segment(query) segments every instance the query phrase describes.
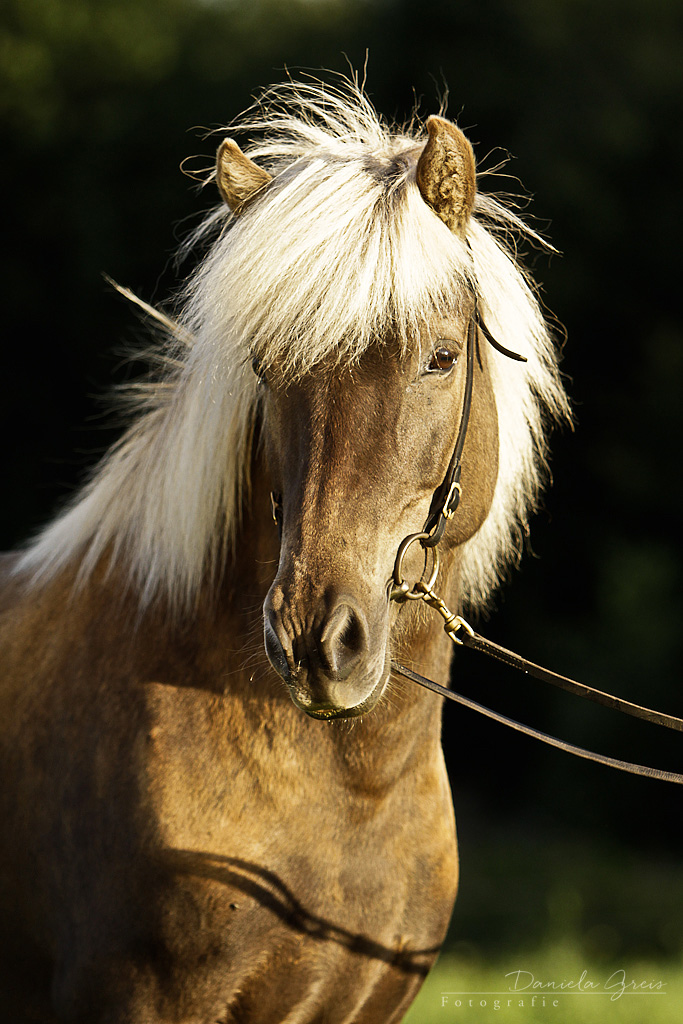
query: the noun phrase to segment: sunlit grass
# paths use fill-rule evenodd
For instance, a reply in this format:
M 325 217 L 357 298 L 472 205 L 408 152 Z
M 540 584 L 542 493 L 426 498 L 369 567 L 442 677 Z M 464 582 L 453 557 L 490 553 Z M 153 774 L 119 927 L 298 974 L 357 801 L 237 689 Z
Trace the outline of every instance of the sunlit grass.
M 495 963 L 445 953 L 427 979 L 418 998 L 405 1019 L 405 1024 L 449 1024 L 454 1021 L 481 1024 L 498 1020 L 511 1024 L 566 1024 L 680 1024 L 683 1020 L 683 964 L 640 960 L 605 962 L 601 960 L 589 962 L 577 945 L 559 944 L 524 954 L 507 954 Z M 565 982 L 564 991 L 558 987 Z

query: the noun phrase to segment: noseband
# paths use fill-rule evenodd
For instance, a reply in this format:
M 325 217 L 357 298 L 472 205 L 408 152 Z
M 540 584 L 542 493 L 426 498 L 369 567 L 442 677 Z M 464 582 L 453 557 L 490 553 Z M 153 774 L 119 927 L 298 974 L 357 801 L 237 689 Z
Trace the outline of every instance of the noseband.
M 444 630 L 453 642 L 488 655 L 522 672 L 589 700 L 655 724 L 678 731 L 683 731 L 683 720 L 634 704 L 616 696 L 593 688 L 535 664 L 479 635 L 462 617 L 451 612 L 441 598 L 433 590 L 439 571 L 438 545 L 443 537 L 447 523 L 456 513 L 462 494 L 460 482 L 462 459 L 470 417 L 473 391 L 474 362 L 479 330 L 495 350 L 512 359 L 526 361 L 524 357 L 505 348 L 493 337 L 482 319 L 475 296 L 474 310 L 468 326 L 466 379 L 460 423 L 453 453 L 443 481 L 434 495 L 428 516 L 422 531 L 406 536 L 398 548 L 389 595 L 391 600 L 400 603 L 412 600 L 422 600 L 444 618 Z M 392 671 L 441 695 L 525 734 L 580 757 L 628 772 L 683 785 L 683 775 L 620 760 L 587 750 L 528 727 L 479 704 L 393 661 Z M 418 541 L 425 550 L 425 567 L 421 578 L 412 587 L 403 579 L 403 560 L 409 548 Z M 427 562 L 430 555 L 432 564 L 427 577 Z

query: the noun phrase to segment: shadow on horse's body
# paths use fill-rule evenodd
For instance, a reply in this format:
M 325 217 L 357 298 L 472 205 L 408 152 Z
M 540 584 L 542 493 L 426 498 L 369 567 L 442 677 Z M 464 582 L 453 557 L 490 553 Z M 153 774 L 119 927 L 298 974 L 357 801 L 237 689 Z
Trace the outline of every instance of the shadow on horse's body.
M 390 679 L 390 658 L 397 652 L 445 683 L 451 648 L 439 625 L 411 604 L 390 604 L 387 588 L 398 542 L 422 524 L 448 464 L 465 384 L 457 359 L 472 311 L 465 270 L 452 308 L 434 310 L 401 261 L 430 252 L 431 234 L 465 266 L 479 258 L 479 296 L 501 326 L 485 276 L 509 256 L 487 256 L 473 231 L 474 175 L 470 146 L 449 123 L 431 118 L 428 141 L 388 136 L 358 96 L 332 100 L 338 115 L 374 134 L 373 164 L 359 142 L 326 128 L 331 155 L 327 172 L 317 164 L 321 139 L 309 139 L 311 161 L 301 155 L 304 120 L 287 162 L 276 139 L 267 172 L 229 142 L 219 150 L 218 185 L 235 218 L 216 244 L 173 345 L 188 348 L 170 378 L 79 499 L 21 556 L 5 556 L 0 594 L 2 774 L 0 853 L 0 1014 L 13 1021 L 125 1022 L 385 1024 L 402 1019 L 444 939 L 458 884 L 453 809 L 440 744 L 440 700 Z M 524 518 L 523 502 L 500 483 L 517 472 L 531 502 L 540 437 L 526 439 L 526 469 L 496 460 L 510 445 L 516 400 L 496 391 L 495 354 L 478 345 L 470 429 L 463 464 L 461 508 L 447 532 L 438 588 L 451 607 L 485 596 L 513 527 L 503 519 Z M 392 301 L 382 333 L 375 315 L 359 351 L 344 351 L 341 340 L 360 345 L 361 326 L 341 323 L 353 301 L 328 295 L 338 285 L 319 236 L 305 253 L 301 236 L 286 236 L 287 216 L 315 209 L 316 174 L 346 215 L 334 174 L 350 182 L 365 168 L 373 195 L 360 228 L 377 281 L 372 281 L 358 246 L 347 260 L 378 307 L 381 258 L 368 211 L 385 226 L 407 218 L 412 231 L 390 240 Z M 239 338 L 237 305 L 213 339 L 237 338 L 223 368 L 216 354 L 198 366 L 212 342 L 204 331 L 221 280 L 243 302 L 264 287 L 273 310 L 250 309 L 248 348 Z M 518 347 L 526 341 L 535 389 L 557 413 L 563 402 L 548 342 L 535 312 L 534 326 L 502 334 Z M 259 250 L 269 216 L 300 274 L 293 299 L 284 283 L 275 295 Z M 401 336 L 403 319 L 422 303 L 429 307 L 410 345 Z M 284 311 L 303 309 L 308 336 L 291 320 L 277 337 L 277 301 Z M 319 260 L 319 292 L 308 296 L 309 258 Z M 223 274 L 226 255 L 242 261 L 237 285 Z M 519 275 L 501 286 L 529 299 Z M 324 344 L 324 302 L 336 334 Z M 329 243 L 339 248 L 339 226 L 332 223 Z M 271 521 L 270 491 L 282 535 Z
M 264 522 L 258 559 L 249 535 L 219 598 L 197 612 L 190 626 L 173 632 L 152 612 L 134 630 L 116 578 L 93 581 L 74 598 L 63 578 L 22 602 L 17 581 L 5 587 L 13 607 L 2 623 L 12 640 L 3 665 L 11 686 L 2 695 L 5 755 L 2 819 L 13 824 L 2 831 L 3 964 L 14 986 L 21 968 L 31 999 L 40 997 L 35 1019 L 137 1021 L 284 1020 L 297 1007 L 298 1019 L 326 1019 L 399 1020 L 439 950 L 455 895 L 457 868 L 452 804 L 440 749 L 438 702 L 419 692 L 357 723 L 322 723 L 303 715 L 284 693 L 262 653 L 246 656 L 234 639 L 255 634 L 277 551 L 273 525 Z

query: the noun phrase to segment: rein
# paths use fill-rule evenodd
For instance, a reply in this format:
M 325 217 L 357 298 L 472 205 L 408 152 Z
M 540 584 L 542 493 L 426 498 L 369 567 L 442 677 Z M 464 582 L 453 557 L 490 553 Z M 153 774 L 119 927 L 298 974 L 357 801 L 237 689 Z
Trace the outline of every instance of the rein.
M 474 311 L 468 326 L 466 382 L 459 428 L 454 450 L 443 482 L 435 493 L 428 516 L 422 531 L 407 536 L 398 548 L 389 598 L 399 603 L 420 599 L 442 616 L 446 633 L 453 642 L 494 658 L 526 674 L 594 702 L 651 723 L 683 732 L 683 720 L 627 701 L 621 698 L 566 677 L 536 664 L 478 634 L 462 617 L 451 612 L 443 601 L 433 590 L 438 574 L 439 566 L 438 544 L 444 535 L 446 525 L 456 512 L 462 493 L 460 483 L 462 457 L 469 423 L 473 389 L 474 361 L 479 329 L 493 347 L 509 358 L 526 361 L 523 357 L 505 348 L 493 338 L 483 322 L 475 300 Z M 683 785 L 683 775 L 612 758 L 569 743 L 517 722 L 467 698 L 393 661 L 391 671 L 513 729 L 573 755 L 631 773 Z M 425 550 L 425 567 L 421 579 L 411 587 L 403 578 L 403 560 L 408 549 L 417 541 Z M 431 570 L 427 579 L 427 560 L 431 554 Z

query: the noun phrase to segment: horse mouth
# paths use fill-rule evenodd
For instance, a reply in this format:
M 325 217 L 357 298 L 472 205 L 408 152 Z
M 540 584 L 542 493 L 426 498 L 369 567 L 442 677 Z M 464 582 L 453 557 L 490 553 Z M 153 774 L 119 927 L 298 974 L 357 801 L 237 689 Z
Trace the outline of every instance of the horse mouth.
M 389 667 L 385 666 L 377 681 L 369 693 L 358 703 L 348 706 L 340 704 L 328 698 L 316 697 L 308 686 L 304 687 L 298 685 L 294 682 L 288 682 L 288 689 L 292 700 L 296 707 L 310 717 L 315 719 L 328 721 L 358 717 L 373 710 L 383 695 L 389 680 L 390 674 Z

